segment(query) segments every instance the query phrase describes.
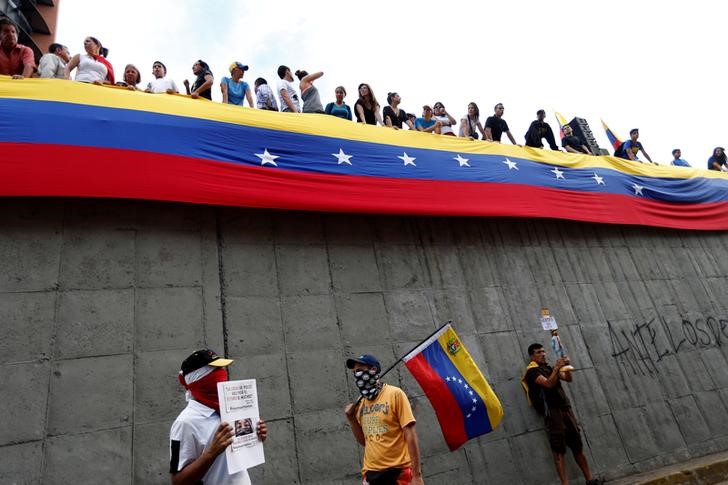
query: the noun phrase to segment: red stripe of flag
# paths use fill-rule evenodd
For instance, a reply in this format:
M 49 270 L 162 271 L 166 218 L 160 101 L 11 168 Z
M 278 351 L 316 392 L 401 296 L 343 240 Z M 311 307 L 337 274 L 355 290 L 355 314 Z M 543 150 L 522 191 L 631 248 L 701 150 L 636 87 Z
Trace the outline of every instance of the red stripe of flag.
M 108 197 L 266 208 L 342 212 L 388 213 L 418 215 L 546 217 L 605 223 L 636 224 L 688 229 L 728 229 L 728 203 L 669 203 L 625 195 L 564 190 L 519 184 L 406 179 L 305 173 L 273 167 L 264 167 L 129 150 L 92 147 L 11 143 L 0 143 L 0 196 Z
M 468 440 L 463 414 L 454 396 L 443 379 L 430 365 L 421 352 L 415 357 L 409 360 L 405 364 L 417 381 L 432 404 L 449 448 L 453 450 L 458 448 Z

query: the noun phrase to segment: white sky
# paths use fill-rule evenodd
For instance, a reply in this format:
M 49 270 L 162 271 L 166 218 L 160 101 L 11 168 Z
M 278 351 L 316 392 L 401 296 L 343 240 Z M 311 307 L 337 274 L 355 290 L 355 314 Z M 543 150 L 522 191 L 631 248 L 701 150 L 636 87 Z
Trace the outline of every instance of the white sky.
M 601 147 L 612 150 L 599 121 L 602 117 L 622 140 L 627 139 L 629 129 L 639 127 L 644 146 L 655 162 L 670 163 L 672 149 L 678 147 L 693 166 L 704 167 L 715 146 L 728 144 L 724 22 L 728 13 L 728 2 L 700 0 L 651 2 L 631 0 L 556 2 L 530 0 L 493 2 L 475 1 L 324 1 L 158 0 L 106 2 L 95 0 L 62 0 L 56 40 L 69 46 L 72 53 L 82 52 L 84 36 L 93 35 L 111 50 L 109 57 L 120 79 L 125 64 L 132 63 L 141 69 L 143 84 L 151 78 L 151 63 L 160 59 L 182 90 L 182 79 L 194 80 L 190 67 L 199 57 L 209 63 L 215 77 L 213 99 L 220 101 L 219 82 L 232 60 L 251 65 L 244 78 L 251 84 L 259 76 L 275 86 L 277 65 L 326 73 L 317 83 L 324 104 L 334 99 L 333 89 L 340 84 L 347 88 L 347 103 L 353 107 L 358 83 L 368 82 L 383 107 L 389 90 L 401 94 L 403 108 L 420 116 L 422 105 L 441 101 L 458 121 L 470 100 L 478 103 L 483 121 L 497 102 L 505 103 L 505 118 L 519 144 L 539 108 L 547 109 L 547 121 L 558 131 L 553 112 L 586 118 Z

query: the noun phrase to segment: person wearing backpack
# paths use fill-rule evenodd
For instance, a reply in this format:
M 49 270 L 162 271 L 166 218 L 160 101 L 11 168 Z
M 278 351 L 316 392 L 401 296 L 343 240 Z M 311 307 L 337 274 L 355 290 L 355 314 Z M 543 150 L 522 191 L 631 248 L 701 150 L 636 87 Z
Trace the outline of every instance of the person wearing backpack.
M 583 452 L 583 446 L 578 425 L 569 400 L 562 386 L 561 381 L 572 382 L 572 376 L 570 372 L 565 372 L 562 368 L 570 364 L 568 358 L 564 357 L 557 360 L 553 367 L 547 364 L 545 349 L 540 343 L 534 343 L 527 348 L 531 360 L 521 381 L 528 398 L 529 402 L 540 415 L 544 416 L 546 429 L 549 439 L 558 475 L 562 485 L 568 484 L 565 461 L 566 450 L 567 446 L 571 449 L 575 459 L 583 474 L 587 485 L 598 485 L 604 482 L 593 477 L 586 458 Z

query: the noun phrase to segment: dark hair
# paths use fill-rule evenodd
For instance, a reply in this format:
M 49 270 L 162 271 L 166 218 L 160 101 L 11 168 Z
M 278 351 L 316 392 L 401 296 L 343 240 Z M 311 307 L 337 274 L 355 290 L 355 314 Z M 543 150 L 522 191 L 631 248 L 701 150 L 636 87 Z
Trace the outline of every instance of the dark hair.
M 300 80 L 302 80 L 304 77 L 308 75 L 308 72 L 304 70 L 297 70 L 295 73 L 296 77 Z
M 96 38 L 92 36 L 88 36 L 88 38 L 92 40 L 99 48 L 99 53 L 102 57 L 106 58 L 108 57 L 109 49 L 105 48 L 100 41 Z
M 640 129 L 634 128 L 632 129 L 631 129 L 629 133 L 630 135 L 630 136 L 635 133 L 640 131 L 638 130 Z
M 393 98 L 399 94 L 396 92 L 389 92 L 387 96 L 387 103 L 391 105 Z
M 725 163 L 728 159 L 724 148 L 719 146 L 715 148 L 714 148 L 712 157 L 710 158 L 716 158 L 716 159 L 721 161 L 721 164 Z M 721 155 L 718 157 L 716 157 L 715 152 L 720 149 L 722 151 Z
M 497 106 L 503 106 L 503 103 L 500 102 L 498 103 L 494 106 L 494 110 L 495 110 L 499 107 Z
M 541 114 L 544 114 L 545 116 L 545 110 L 541 109 L 540 108 L 537 112 L 537 116 Z
M 675 156 L 676 152 L 680 151 L 682 151 L 678 148 L 672 150 L 672 155 Z
M 267 84 L 267 82 L 264 78 L 260 77 L 256 79 L 254 83 L 255 87 L 257 87 L 264 84 Z
M 471 105 L 474 107 L 475 111 L 475 116 L 479 118 L 479 109 L 478 105 L 474 102 L 470 102 L 469 104 L 468 102 L 468 109 Z
M 534 343 L 530 345 L 529 344 L 528 351 L 529 356 L 532 356 L 536 350 L 543 348 L 543 345 L 539 343 Z
M 284 65 L 280 65 L 278 68 L 277 72 L 280 79 L 284 79 L 286 73 L 289 69 L 288 67 Z
M 50 53 L 55 53 L 56 50 L 60 48 L 60 49 L 64 49 L 62 48 L 66 47 L 59 43 L 51 43 L 48 49 L 49 54 Z
M 378 110 L 379 104 L 370 86 L 366 83 L 362 83 L 358 86 L 357 91 L 359 94 L 359 100 L 363 104 L 365 108 L 372 110 Z M 361 96 L 360 90 L 362 86 L 366 86 L 369 92 L 367 99 Z
M 197 62 L 203 69 L 204 70 L 209 72 L 210 71 L 209 66 L 206 62 L 200 59 L 198 59 Z
M 433 104 L 433 108 L 438 106 L 438 105 L 444 108 L 444 104 L 442 102 L 438 101 Z
M 0 18 L 0 28 L 1 30 L 4 25 L 11 25 L 15 28 L 16 32 L 18 32 L 18 28 L 16 24 L 7 17 L 2 17 L 4 18 Z
M 346 89 L 342 86 L 337 86 L 335 89 L 335 91 L 340 89 L 340 91 L 341 89 L 346 97 L 347 94 Z
M 153 63 L 153 67 L 156 64 L 160 64 L 163 69 L 165 74 L 167 73 L 167 69 L 165 65 L 160 61 L 154 61 Z

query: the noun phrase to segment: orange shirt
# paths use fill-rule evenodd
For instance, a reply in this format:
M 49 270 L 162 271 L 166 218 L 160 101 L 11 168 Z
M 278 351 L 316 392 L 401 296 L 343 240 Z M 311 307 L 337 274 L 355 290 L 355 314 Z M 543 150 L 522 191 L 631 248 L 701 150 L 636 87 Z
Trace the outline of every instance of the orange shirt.
M 35 67 L 33 51 L 28 47 L 21 44 L 18 44 L 10 51 L 9 55 L 0 47 L 0 74 L 9 75 L 22 75 L 23 73 L 24 66 L 28 65 Z
M 380 471 L 392 468 L 404 468 L 412 465 L 404 435 L 403 428 L 415 421 L 408 398 L 400 388 L 385 384 L 374 400 L 362 399 L 357 414 L 357 420 L 361 426 L 365 437 L 364 461 L 362 471 Z

